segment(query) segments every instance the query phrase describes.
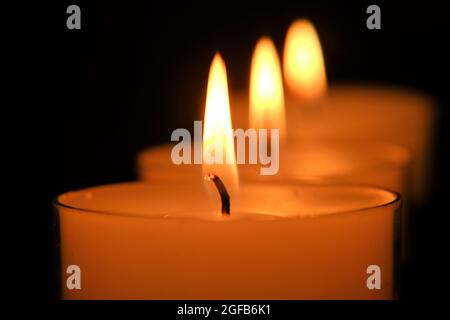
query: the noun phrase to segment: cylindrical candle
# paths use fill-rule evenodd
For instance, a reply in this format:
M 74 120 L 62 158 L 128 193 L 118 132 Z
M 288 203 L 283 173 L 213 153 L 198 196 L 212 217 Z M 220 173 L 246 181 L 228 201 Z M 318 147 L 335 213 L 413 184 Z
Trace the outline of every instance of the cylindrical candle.
M 412 202 L 420 206 L 426 198 L 429 175 L 428 171 L 432 145 L 433 126 L 436 111 L 434 101 L 416 90 L 383 85 L 351 84 L 332 85 L 328 90 L 324 61 L 319 36 L 311 22 L 300 18 L 292 23 L 287 32 L 283 52 L 283 69 L 287 94 L 286 105 L 289 139 L 303 139 L 338 138 L 380 141 L 402 145 L 410 149 L 412 154 Z
M 59 196 L 55 204 L 59 218 L 62 279 L 62 294 L 64 299 L 390 299 L 395 297 L 394 279 L 396 238 L 396 223 L 399 207 L 399 197 L 394 193 L 373 187 L 350 185 L 243 185 L 240 189 L 240 206 L 233 211 L 233 200 L 231 216 L 217 216 L 218 209 L 207 200 L 208 194 L 202 184 L 171 184 L 125 183 L 91 188 Z M 81 289 L 69 290 L 66 285 L 66 270 L 72 264 L 81 269 Z M 381 287 L 377 289 L 370 286 L 371 266 L 379 267 Z

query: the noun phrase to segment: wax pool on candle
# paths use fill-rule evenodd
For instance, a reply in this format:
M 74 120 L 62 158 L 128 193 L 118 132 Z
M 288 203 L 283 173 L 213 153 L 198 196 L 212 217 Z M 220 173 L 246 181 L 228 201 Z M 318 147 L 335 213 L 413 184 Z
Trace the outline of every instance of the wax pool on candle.
M 56 203 L 59 219 L 62 277 L 62 294 L 65 299 L 313 299 L 390 299 L 394 297 L 395 223 L 399 206 L 399 198 L 393 193 L 373 187 L 345 185 L 243 185 L 240 189 L 240 207 L 235 209 L 229 217 L 218 215 L 218 204 L 209 202 L 203 184 L 170 184 L 127 183 L 92 188 L 60 195 Z M 81 290 L 68 290 L 66 286 L 66 267 L 77 264 L 81 270 Z M 381 268 L 381 290 L 369 290 L 367 286 L 367 267 L 374 264 Z

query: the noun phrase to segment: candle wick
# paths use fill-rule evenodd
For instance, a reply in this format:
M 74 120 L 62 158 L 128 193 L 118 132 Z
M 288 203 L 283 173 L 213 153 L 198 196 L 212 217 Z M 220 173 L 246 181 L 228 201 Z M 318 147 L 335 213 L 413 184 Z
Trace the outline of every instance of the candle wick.
M 220 195 L 222 206 L 222 207 L 221 211 L 223 215 L 230 215 L 230 197 L 223 182 L 222 181 L 217 175 L 213 174 L 208 174 L 203 177 L 207 181 L 213 181 Z

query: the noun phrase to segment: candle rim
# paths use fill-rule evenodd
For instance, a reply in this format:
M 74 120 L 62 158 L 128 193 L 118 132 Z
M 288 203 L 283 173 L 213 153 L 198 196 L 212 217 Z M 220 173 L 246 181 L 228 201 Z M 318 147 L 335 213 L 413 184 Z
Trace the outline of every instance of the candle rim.
M 334 183 L 322 182 L 315 183 L 310 181 L 301 182 L 297 181 L 286 181 L 282 182 L 278 181 L 274 181 L 271 185 L 280 186 L 290 186 L 331 187 L 363 188 L 381 191 L 392 195 L 392 199 L 377 205 L 370 206 L 346 210 L 335 211 L 326 213 L 289 216 L 280 216 L 266 213 L 260 210 L 255 210 L 254 212 L 244 211 L 239 211 L 239 214 L 254 215 L 260 215 L 264 217 L 273 217 L 277 219 L 232 219 L 233 222 L 238 222 L 251 221 L 255 222 L 278 221 L 294 221 L 312 218 L 319 218 L 347 214 L 352 214 L 356 212 L 365 212 L 384 207 L 392 206 L 400 206 L 402 199 L 402 195 L 393 190 L 376 186 L 371 184 L 338 182 Z M 174 215 L 186 212 L 184 211 L 175 211 L 158 214 L 152 214 L 147 215 L 136 213 L 114 211 L 98 210 L 86 208 L 63 203 L 59 198 L 65 195 L 89 190 L 101 187 L 113 187 L 125 185 L 136 185 L 149 186 L 148 182 L 133 181 L 131 182 L 112 183 L 75 190 L 60 194 L 53 199 L 52 204 L 55 209 L 63 208 L 68 209 L 80 214 L 89 214 L 120 217 L 125 218 L 137 218 L 164 221 L 176 221 L 189 220 L 207 222 L 222 222 L 230 219 L 228 216 L 226 219 L 209 219 L 207 214 L 204 218 L 186 216 L 166 217 L 169 215 Z M 249 182 L 243 185 L 262 185 L 259 183 Z M 208 211 L 204 210 L 198 212 L 206 212 Z M 189 184 L 181 184 L 186 186 Z

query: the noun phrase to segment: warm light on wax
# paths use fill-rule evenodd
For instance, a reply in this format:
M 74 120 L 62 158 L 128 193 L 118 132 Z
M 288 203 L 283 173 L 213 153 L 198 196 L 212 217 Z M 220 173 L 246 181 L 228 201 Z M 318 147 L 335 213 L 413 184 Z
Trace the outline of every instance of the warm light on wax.
M 280 131 L 280 137 L 283 137 L 285 132 L 285 123 L 284 100 L 283 88 L 280 63 L 276 49 L 271 39 L 267 37 L 263 37 L 258 41 L 253 54 L 252 60 L 250 80 L 250 95 L 249 99 L 250 113 L 250 128 L 278 128 Z
M 301 19 L 293 22 L 289 28 L 286 36 L 283 59 L 283 67 L 284 75 L 287 87 L 297 96 L 307 101 L 315 100 L 323 96 L 327 89 L 326 75 L 322 50 L 318 35 L 312 23 L 307 20 Z
M 236 190 L 238 186 L 238 176 L 235 157 L 233 136 L 228 91 L 227 76 L 225 64 L 219 53 L 216 53 L 211 64 L 208 82 L 205 112 L 204 118 L 203 141 L 203 173 L 208 174 L 212 173 L 218 175 L 230 189 L 233 195 L 233 189 Z M 222 159 L 223 163 L 211 163 L 209 158 L 213 153 L 223 151 Z

